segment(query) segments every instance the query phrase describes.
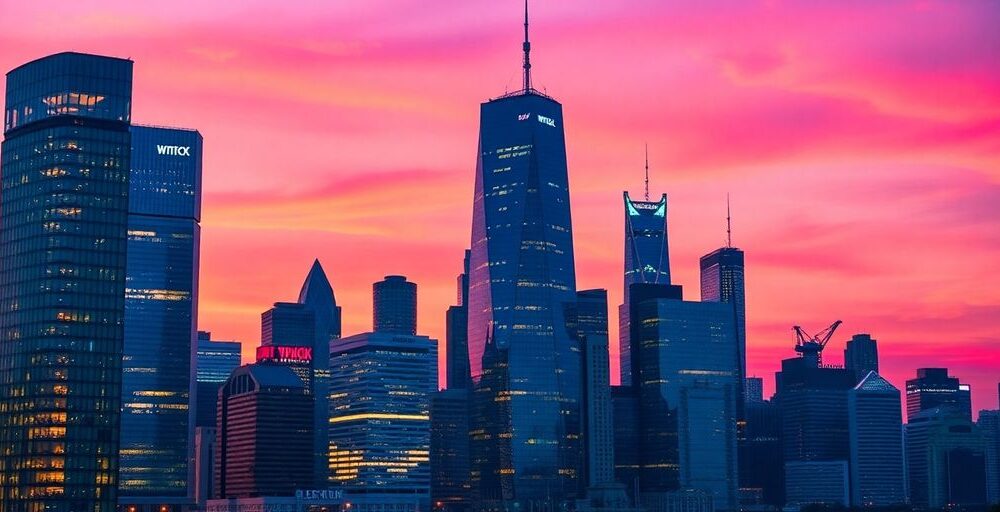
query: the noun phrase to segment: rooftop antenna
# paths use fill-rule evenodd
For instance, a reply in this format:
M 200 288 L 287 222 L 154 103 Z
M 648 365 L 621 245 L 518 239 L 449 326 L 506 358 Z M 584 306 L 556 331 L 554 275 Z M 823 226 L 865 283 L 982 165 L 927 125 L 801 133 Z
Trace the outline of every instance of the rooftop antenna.
M 531 84 L 530 69 L 531 67 L 529 53 L 530 55 L 530 45 L 528 33 L 528 1 L 525 0 L 524 25 L 524 35 L 523 50 L 524 54 L 523 63 L 523 88 L 525 92 L 531 91 Z
M 732 248 L 731 225 L 730 200 L 729 193 L 728 192 L 727 195 L 727 248 Z
M 645 194 L 644 192 L 645 201 L 648 202 L 649 200 L 649 171 L 648 148 L 648 143 L 646 143 L 645 148 Z

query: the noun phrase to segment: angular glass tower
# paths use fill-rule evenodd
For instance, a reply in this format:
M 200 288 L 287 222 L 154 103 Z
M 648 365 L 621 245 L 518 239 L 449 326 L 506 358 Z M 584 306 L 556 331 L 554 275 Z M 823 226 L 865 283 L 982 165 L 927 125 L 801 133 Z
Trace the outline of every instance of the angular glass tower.
M 669 251 L 667 232 L 667 197 L 664 193 L 658 202 L 632 200 L 626 190 L 623 194 L 625 210 L 625 246 L 624 289 L 623 297 L 628 297 L 630 285 L 638 283 L 670 285 Z M 628 299 L 619 308 L 619 319 L 620 373 L 622 385 L 630 385 L 632 373 L 629 336 L 630 332 L 629 323 L 630 319 Z
M 193 392 L 192 347 L 196 337 L 198 268 L 200 232 L 201 135 L 193 130 L 133 126 L 130 179 L 125 306 L 125 334 L 123 366 L 119 504 L 145 506 L 180 505 L 187 501 L 188 462 L 192 431 L 189 426 Z
M 477 400 L 486 400 L 473 420 L 474 482 L 485 502 L 522 504 L 522 508 L 577 498 L 581 481 L 580 398 L 581 389 L 580 344 L 567 327 L 566 308 L 575 302 L 575 274 L 562 106 L 555 100 L 531 88 L 528 58 L 529 45 L 525 36 L 525 77 L 524 90 L 482 103 L 472 228 L 468 317 L 468 342 L 472 379 L 477 387 L 483 386 L 484 375 L 491 374 L 490 393 L 476 392 Z M 506 365 L 503 370 L 485 364 Z M 496 435 L 484 433 L 497 428 Z
M 48 512 L 77 511 L 101 512 L 114 510 L 116 499 L 124 316 L 129 175 L 132 61 L 77 53 L 60 53 L 22 65 L 7 74 L 0 210 L 0 480 L 0 510 L 11 512 L 44 510 Z

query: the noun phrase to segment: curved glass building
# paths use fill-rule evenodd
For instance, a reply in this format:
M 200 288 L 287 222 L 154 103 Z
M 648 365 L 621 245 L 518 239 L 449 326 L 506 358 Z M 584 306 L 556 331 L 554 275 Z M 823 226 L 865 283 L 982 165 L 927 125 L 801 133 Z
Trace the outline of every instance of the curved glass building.
M 7 512 L 114 511 L 117 483 L 128 217 L 132 61 L 77 53 L 60 53 L 24 64 L 7 74 L 0 202 L 0 510 Z

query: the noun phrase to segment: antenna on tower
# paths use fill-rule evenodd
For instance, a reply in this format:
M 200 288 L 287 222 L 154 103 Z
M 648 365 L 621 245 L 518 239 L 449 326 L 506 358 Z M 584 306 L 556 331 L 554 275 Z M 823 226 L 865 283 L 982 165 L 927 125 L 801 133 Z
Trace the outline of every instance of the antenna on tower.
M 732 248 L 731 225 L 730 200 L 729 193 L 727 193 L 727 248 Z
M 648 143 L 646 143 L 645 148 L 645 183 L 644 181 L 645 188 L 644 192 L 645 201 L 649 202 L 649 170 L 648 147 Z
M 528 32 L 528 1 L 525 0 L 524 25 L 524 35 L 523 50 L 524 54 L 523 63 L 523 87 L 525 92 L 531 91 L 531 81 L 530 70 L 531 66 L 530 61 L 530 44 Z

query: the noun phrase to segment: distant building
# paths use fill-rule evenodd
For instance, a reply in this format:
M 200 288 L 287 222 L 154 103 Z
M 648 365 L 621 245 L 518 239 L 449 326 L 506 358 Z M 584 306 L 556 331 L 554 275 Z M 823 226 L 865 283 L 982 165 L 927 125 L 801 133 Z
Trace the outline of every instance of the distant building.
M 614 429 L 614 452 L 615 480 L 626 487 L 628 496 L 632 499 L 638 491 L 639 486 L 641 439 L 638 398 L 632 386 L 611 386 L 611 392 L 613 409 Z
M 784 503 L 784 461 L 782 451 L 781 410 L 774 401 L 755 401 L 751 399 L 745 404 L 745 423 L 743 431 L 743 438 L 739 444 L 739 462 L 741 506 L 748 507 L 764 505 L 780 508 Z
M 882 507 L 905 504 L 906 500 L 902 435 L 901 399 L 899 390 L 874 371 L 870 371 L 848 394 L 848 413 L 850 444 L 850 465 L 852 493 L 851 507 Z
M 910 504 L 917 508 L 938 508 L 949 506 L 985 505 L 988 500 L 987 463 L 986 456 L 988 441 L 981 431 L 954 408 L 946 405 L 924 410 L 914 415 L 905 426 L 906 455 L 909 480 Z
M 446 384 L 448 389 L 472 389 L 469 361 L 468 330 L 468 309 L 467 305 L 469 280 L 468 281 L 470 251 L 466 250 L 463 265 L 463 273 L 458 276 L 457 283 L 457 305 L 449 307 L 446 314 Z
M 377 332 L 385 332 L 409 335 L 415 335 L 417 331 L 417 285 L 406 280 L 404 276 L 391 275 L 373 284 L 374 312 L 373 329 Z
M 744 252 L 738 248 L 727 246 L 716 250 L 700 258 L 700 270 L 701 300 L 707 302 L 720 302 L 729 304 L 735 319 L 738 352 L 736 356 L 741 399 L 738 404 L 738 417 L 742 419 L 743 406 L 746 393 L 743 388 L 746 371 L 746 309 Z
M 257 496 L 294 496 L 296 490 L 310 488 L 314 481 L 312 416 L 313 398 L 302 381 L 289 367 L 275 364 L 251 364 L 236 369 L 219 391 L 219 397 L 213 494 L 217 498 L 245 498 Z
M 119 506 L 141 510 L 152 509 L 162 512 L 163 505 L 176 510 L 189 503 L 188 479 L 193 440 L 192 413 L 196 405 L 191 398 L 197 392 L 193 371 L 192 346 L 196 338 L 198 269 L 200 236 L 201 164 L 202 136 L 195 130 L 160 128 L 133 125 L 129 199 L 125 305 L 125 333 L 122 382 L 122 406 L 119 481 Z M 164 145 L 184 148 L 183 153 L 169 154 L 159 151 Z
M 206 502 L 214 496 L 214 476 L 216 441 L 217 432 L 215 427 L 208 427 L 196 426 L 194 433 L 194 448 L 195 454 L 194 469 L 192 477 L 193 497 L 195 504 L 200 508 L 205 506 Z
M 452 512 L 463 512 L 472 509 L 471 468 L 471 461 L 469 440 L 470 424 L 470 390 L 459 388 L 438 391 L 432 395 L 430 410 L 430 458 L 431 480 L 430 494 L 434 509 Z
M 429 337 L 382 331 L 344 337 L 331 343 L 330 427 L 329 434 L 331 482 L 349 494 L 384 492 L 416 495 L 429 502 L 431 479 L 429 463 L 431 434 L 430 408 L 432 395 L 437 392 L 437 342 Z
M 196 417 L 195 426 L 216 428 L 216 411 L 219 388 L 228 378 L 232 371 L 239 367 L 241 363 L 241 343 L 237 341 L 220 341 L 211 339 L 211 332 L 203 331 L 198 331 L 196 362 L 196 379 L 197 383 L 196 404 Z
M 787 505 L 799 507 L 818 504 L 836 507 L 846 507 L 850 502 L 850 483 L 847 460 L 815 461 L 800 461 L 786 461 L 785 466 L 786 498 Z
M 911 421 L 918 414 L 923 411 L 943 406 L 952 408 L 968 421 L 972 422 L 971 391 L 969 385 L 960 383 L 959 379 L 948 375 L 948 370 L 944 368 L 919 368 L 917 372 L 917 378 L 906 381 L 906 400 L 907 422 Z
M 981 410 L 978 417 L 977 426 L 986 438 L 987 442 L 987 449 L 986 453 L 989 500 L 990 503 L 996 503 L 1000 502 L 1000 410 Z
M 855 379 L 859 382 L 864 378 L 872 371 L 878 373 L 879 367 L 877 345 L 877 341 L 868 334 L 856 334 L 847 342 L 844 354 L 845 368 L 850 371 L 855 375 Z
M 747 403 L 759 403 L 764 401 L 763 384 L 763 378 L 759 377 L 748 377 L 744 379 L 745 401 Z

